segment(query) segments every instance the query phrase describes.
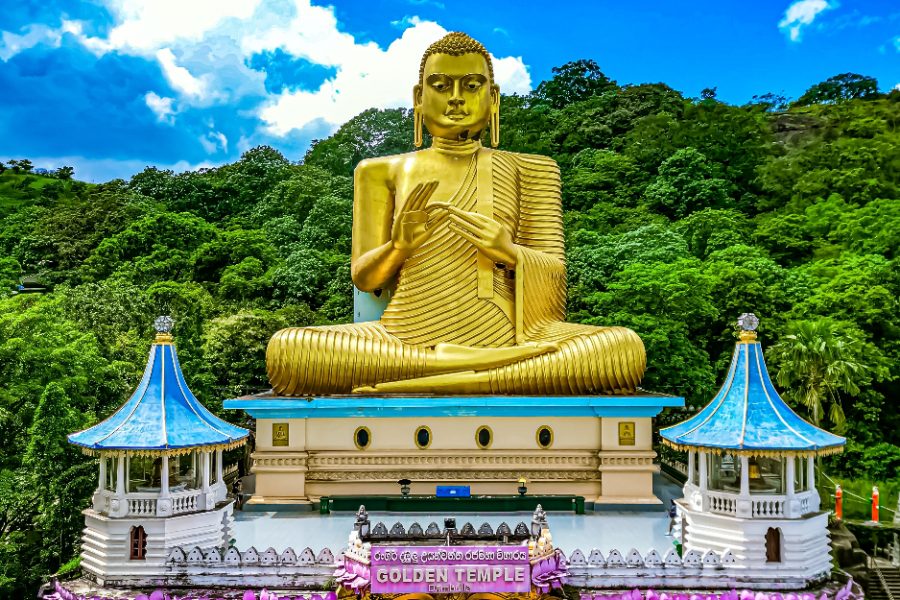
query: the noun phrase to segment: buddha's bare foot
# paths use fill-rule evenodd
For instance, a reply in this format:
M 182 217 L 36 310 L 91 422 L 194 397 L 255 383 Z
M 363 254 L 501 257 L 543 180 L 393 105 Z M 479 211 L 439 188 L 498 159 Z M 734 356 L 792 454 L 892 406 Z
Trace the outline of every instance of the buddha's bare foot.
M 377 392 L 376 387 L 372 386 L 361 386 L 353 389 L 352 392 L 354 394 L 360 394 L 375 393 Z
M 435 355 L 435 368 L 441 370 L 470 370 L 479 371 L 494 368 L 521 361 L 539 355 L 558 350 L 558 343 L 552 342 L 529 342 L 522 345 L 492 348 L 463 346 L 452 344 L 437 344 L 434 349 Z
M 413 379 L 386 382 L 377 384 L 374 389 L 374 393 L 432 393 L 455 394 L 478 394 L 491 392 L 488 372 L 463 371 L 422 377 Z M 358 388 L 355 392 L 363 388 Z

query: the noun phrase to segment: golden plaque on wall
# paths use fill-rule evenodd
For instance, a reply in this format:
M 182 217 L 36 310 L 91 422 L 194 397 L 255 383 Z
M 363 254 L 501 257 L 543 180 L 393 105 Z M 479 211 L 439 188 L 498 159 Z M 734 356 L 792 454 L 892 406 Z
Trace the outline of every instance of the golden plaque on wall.
M 635 422 L 628 421 L 630 422 L 618 422 L 618 428 L 619 446 L 634 446 L 636 442 L 635 439 Z
M 289 446 L 289 427 L 288 423 L 273 423 L 272 428 L 272 446 Z

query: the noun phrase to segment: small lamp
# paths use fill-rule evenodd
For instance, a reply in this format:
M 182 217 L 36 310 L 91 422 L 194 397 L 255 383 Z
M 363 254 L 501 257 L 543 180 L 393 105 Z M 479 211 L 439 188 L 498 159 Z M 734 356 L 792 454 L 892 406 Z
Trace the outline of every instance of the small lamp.
M 400 486 L 400 490 L 403 497 L 409 496 L 410 492 L 410 488 L 411 480 L 407 478 L 404 478 L 397 481 Z
M 520 496 L 524 496 L 527 492 L 527 486 L 526 488 L 527 480 L 525 477 L 521 477 L 518 481 L 519 485 L 517 489 Z

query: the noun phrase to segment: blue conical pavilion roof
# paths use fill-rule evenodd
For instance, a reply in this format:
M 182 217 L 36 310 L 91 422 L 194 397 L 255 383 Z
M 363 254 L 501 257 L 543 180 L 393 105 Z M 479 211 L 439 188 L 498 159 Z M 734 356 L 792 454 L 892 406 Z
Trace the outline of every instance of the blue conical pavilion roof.
M 665 444 L 680 449 L 692 448 L 708 451 L 762 456 L 809 455 L 831 454 L 841 451 L 845 438 L 827 432 L 809 423 L 800 417 L 787 405 L 774 388 L 766 367 L 761 346 L 752 332 L 744 332 L 741 342 L 737 342 L 724 384 L 712 401 L 692 417 L 676 425 L 659 430 Z
M 98 452 L 131 451 L 147 453 L 177 454 L 193 448 L 225 449 L 242 444 L 249 432 L 218 418 L 203 406 L 190 391 L 182 373 L 175 346 L 167 334 L 161 334 L 151 347 L 147 364 L 141 381 L 129 400 L 107 419 L 89 429 L 68 435 L 70 443 Z

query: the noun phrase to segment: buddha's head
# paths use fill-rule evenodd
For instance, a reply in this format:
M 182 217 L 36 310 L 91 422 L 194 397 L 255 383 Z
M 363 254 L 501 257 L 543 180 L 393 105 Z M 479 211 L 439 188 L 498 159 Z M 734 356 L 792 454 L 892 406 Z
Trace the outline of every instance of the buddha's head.
M 430 46 L 425 52 L 421 61 L 419 82 L 414 88 L 414 105 L 416 128 L 415 142 L 417 147 L 422 144 L 422 123 L 433 136 L 453 140 L 478 139 L 490 123 L 491 131 L 491 145 L 496 146 L 499 141 L 499 114 L 500 90 L 493 80 L 493 70 L 490 56 L 484 46 L 464 33 L 452 32 Z

